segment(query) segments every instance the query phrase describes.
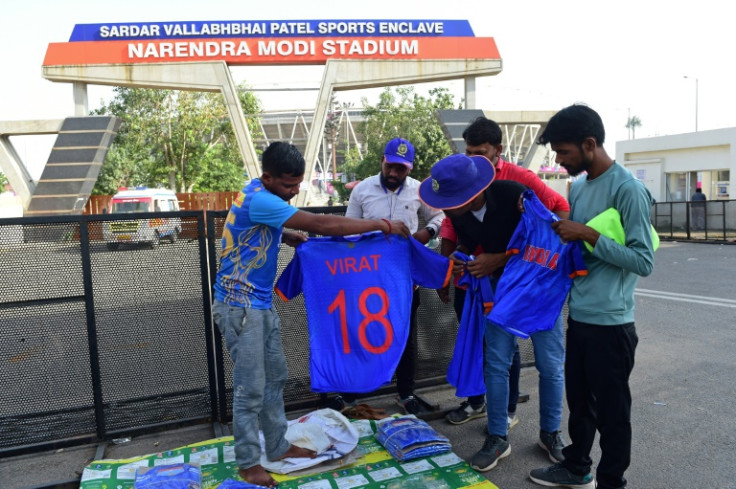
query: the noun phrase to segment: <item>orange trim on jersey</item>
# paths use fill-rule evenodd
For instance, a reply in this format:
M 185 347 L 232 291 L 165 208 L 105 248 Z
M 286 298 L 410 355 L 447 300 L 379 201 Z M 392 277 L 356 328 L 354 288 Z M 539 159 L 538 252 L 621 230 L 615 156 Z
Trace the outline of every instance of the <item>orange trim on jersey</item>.
M 491 311 L 494 305 L 494 302 L 492 301 L 490 302 L 484 302 L 483 304 L 484 314 L 486 315 L 490 314 Z
M 452 276 L 453 264 L 452 260 L 449 260 L 448 268 L 445 279 L 443 283 L 443 288 L 448 286 L 450 283 Z
M 513 249 L 507 249 L 506 254 L 507 256 L 514 255 L 518 255 L 520 252 L 520 250 L 515 248 Z
M 277 288 L 279 287 L 274 287 L 274 291 L 284 302 L 288 302 L 290 300 Z
M 494 39 L 490 37 L 446 37 L 342 38 L 229 38 L 93 41 L 58 43 L 49 43 L 42 66 L 168 63 L 215 61 L 224 61 L 231 65 L 325 64 L 329 59 L 362 60 L 390 60 L 501 59 Z M 387 51 L 399 51 L 390 55 Z
M 578 270 L 569 274 L 569 278 L 573 279 L 573 278 L 581 276 L 586 276 L 588 275 L 588 271 L 586 270 Z

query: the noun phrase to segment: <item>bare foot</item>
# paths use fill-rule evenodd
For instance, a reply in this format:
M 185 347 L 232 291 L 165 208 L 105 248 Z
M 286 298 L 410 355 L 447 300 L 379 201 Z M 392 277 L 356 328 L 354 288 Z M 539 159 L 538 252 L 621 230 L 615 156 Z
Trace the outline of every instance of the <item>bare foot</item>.
M 254 484 L 270 488 L 278 487 L 278 482 L 269 475 L 261 465 L 256 465 L 246 469 L 239 469 L 238 475 L 245 481 Z
M 292 444 L 286 452 L 280 457 L 275 460 L 281 460 L 285 458 L 314 458 L 318 455 L 315 451 L 300 447 Z

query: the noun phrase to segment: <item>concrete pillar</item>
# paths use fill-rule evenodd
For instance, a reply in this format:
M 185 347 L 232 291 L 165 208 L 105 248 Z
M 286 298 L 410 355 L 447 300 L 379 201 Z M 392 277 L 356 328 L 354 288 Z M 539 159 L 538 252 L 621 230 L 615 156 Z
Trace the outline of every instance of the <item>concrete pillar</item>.
M 62 126 L 64 120 L 30 120 L 28 121 L 0 121 L 0 170 L 5 174 L 13 189 L 20 199 L 23 209 L 27 208 L 36 189 L 36 184 L 32 179 L 29 172 L 10 141 L 10 136 L 57 134 Z
M 476 109 L 476 77 L 464 77 L 465 87 L 465 109 Z
M 88 101 L 87 88 L 87 84 L 82 82 L 74 82 L 73 85 L 74 113 L 75 117 L 83 117 L 89 115 Z

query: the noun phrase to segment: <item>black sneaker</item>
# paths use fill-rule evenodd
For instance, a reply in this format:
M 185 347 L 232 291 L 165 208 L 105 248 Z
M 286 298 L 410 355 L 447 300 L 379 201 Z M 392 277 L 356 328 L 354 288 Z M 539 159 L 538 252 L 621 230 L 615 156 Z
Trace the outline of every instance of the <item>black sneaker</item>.
M 532 470 L 529 475 L 530 479 L 534 482 L 541 485 L 551 487 L 566 487 L 575 489 L 579 488 L 590 489 L 594 489 L 594 478 L 590 473 L 583 475 L 577 475 L 572 473 L 561 463 L 557 463 L 551 466 Z
M 546 451 L 550 459 L 554 463 L 561 462 L 565 459 L 562 453 L 562 449 L 566 446 L 566 442 L 562 436 L 561 431 L 547 432 L 540 429 L 540 437 L 538 443 L 538 445 Z
M 329 408 L 339 412 L 348 407 L 352 407 L 356 405 L 356 401 L 349 402 L 344 399 L 341 395 L 337 395 L 324 406 L 327 408 Z
M 427 411 L 423 407 L 418 399 L 413 395 L 409 395 L 408 397 L 399 399 L 404 411 L 408 414 L 417 415 Z
M 478 471 L 483 472 L 493 469 L 497 464 L 499 460 L 508 456 L 511 452 L 511 448 L 508 441 L 496 435 L 487 436 L 483 446 L 480 451 L 473 456 L 470 463 L 471 467 Z
M 484 417 L 486 412 L 486 405 L 484 402 L 482 406 L 475 408 L 468 401 L 464 401 L 459 407 L 447 413 L 445 418 L 450 424 L 459 425 L 465 423 L 473 419 Z

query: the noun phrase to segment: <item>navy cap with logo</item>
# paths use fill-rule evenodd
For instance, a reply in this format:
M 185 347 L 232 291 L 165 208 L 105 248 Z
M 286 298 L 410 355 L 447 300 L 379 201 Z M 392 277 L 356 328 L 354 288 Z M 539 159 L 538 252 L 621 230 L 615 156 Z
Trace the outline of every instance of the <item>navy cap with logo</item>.
M 453 209 L 467 204 L 488 187 L 495 177 L 495 170 L 492 163 L 485 156 L 468 156 L 464 154 L 455 154 L 438 161 L 431 169 L 431 175 L 420 184 L 419 191 L 420 200 L 431 207 L 439 209 Z
M 384 153 L 385 160 L 389 163 L 402 164 L 411 169 L 413 168 L 413 164 L 415 153 L 413 145 L 407 140 L 403 138 L 395 138 L 388 142 L 385 148 Z

